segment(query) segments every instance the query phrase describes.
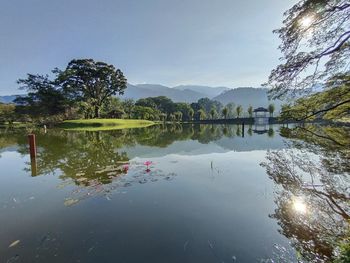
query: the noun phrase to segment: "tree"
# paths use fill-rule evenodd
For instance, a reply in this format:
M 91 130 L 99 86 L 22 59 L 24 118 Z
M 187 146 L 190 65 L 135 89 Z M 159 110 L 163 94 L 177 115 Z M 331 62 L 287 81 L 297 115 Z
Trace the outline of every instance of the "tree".
M 135 106 L 133 109 L 133 114 L 134 118 L 138 119 L 155 120 L 159 119 L 159 116 L 160 112 L 150 107 L 140 106 Z
M 197 112 L 198 114 L 199 120 L 204 120 L 206 118 L 206 114 L 204 110 L 202 109 L 201 109 Z
M 221 112 L 223 106 L 219 101 L 211 100 L 208 98 L 202 98 L 198 100 L 198 105 L 199 103 L 200 108 L 204 109 L 207 114 L 210 114 L 210 111 L 213 109 L 211 108 L 215 108 L 216 112 Z
M 122 104 L 123 109 L 129 119 L 131 118 L 131 115 L 135 106 L 134 100 L 132 99 L 127 99 L 123 101 Z
M 175 111 L 175 105 L 173 101 L 169 98 L 165 96 L 157 96 L 159 97 L 155 97 L 151 98 L 155 104 L 158 110 L 165 113 L 169 114 L 174 112 Z
M 350 167 L 349 159 L 350 134 L 347 127 L 337 127 L 310 125 L 291 129 L 281 128 L 281 135 L 290 139 L 291 144 L 286 149 L 267 151 L 266 161 L 262 164 L 266 169 L 267 173 L 277 186 L 275 202 L 276 208 L 271 218 L 277 219 L 283 235 L 293 240 L 292 245 L 300 254 L 301 258 L 308 262 L 338 262 L 333 260 L 339 250 L 338 246 L 345 241 L 349 242 L 349 225 L 350 215 L 348 183 Z M 313 154 L 317 154 L 319 159 L 315 159 Z M 341 252 L 345 257 L 346 250 Z
M 111 97 L 105 101 L 101 108 L 101 117 L 108 118 L 122 118 L 125 113 L 123 109 L 122 103 L 120 99 L 115 97 Z
M 339 75 L 335 76 L 325 83 L 325 87 L 326 87 L 325 91 L 314 93 L 307 97 L 303 97 L 298 99 L 292 104 L 288 106 L 283 107 L 281 113 L 282 117 L 296 120 L 300 121 L 308 119 L 313 119 L 317 117 L 327 119 L 332 119 L 345 117 L 349 115 L 350 107 L 350 91 L 349 87 L 350 83 L 350 75 Z
M 140 106 L 153 108 L 156 109 L 157 107 L 157 106 L 152 97 L 148 97 L 146 98 L 142 98 L 138 99 L 135 103 L 136 106 Z
M 183 115 L 181 111 L 178 111 L 174 113 L 175 119 L 180 122 L 181 120 L 182 122 L 182 119 Z
M 127 86 L 127 81 L 120 69 L 115 69 L 114 65 L 109 65 L 103 62 L 96 62 L 92 59 L 75 59 L 69 62 L 69 63 L 64 71 L 56 70 L 58 74 L 57 82 L 62 85 L 65 93 L 76 101 L 89 101 L 94 109 L 94 117 L 98 118 L 100 114 L 100 109 L 104 102 L 113 95 L 117 94 L 122 95 Z
M 227 109 L 228 107 L 228 115 L 230 118 L 234 118 L 235 114 L 235 104 L 232 102 L 231 102 L 227 104 L 226 107 Z
M 191 120 L 190 113 L 191 108 L 190 104 L 181 102 L 177 103 L 175 103 L 174 106 L 176 111 L 178 111 L 182 113 L 182 119 L 187 120 Z
M 271 73 L 267 84 L 273 87 L 270 94 L 272 98 L 280 98 L 290 94 L 290 90 L 294 94 L 300 91 L 308 89 L 317 83 L 321 83 L 333 76 L 347 71 L 350 55 L 349 41 L 350 39 L 350 21 L 348 16 L 350 11 L 350 3 L 345 0 L 302 0 L 297 2 L 294 6 L 285 12 L 285 18 L 283 22 L 283 27 L 274 31 L 278 34 L 282 42 L 279 48 L 283 54 L 281 59 L 282 63 L 275 68 Z
M 94 110 L 90 103 L 84 102 L 85 101 L 81 101 L 77 103 L 76 104 L 77 110 L 79 114 L 84 116 L 85 119 L 89 119 L 93 117 L 94 111 Z
M 226 120 L 228 113 L 228 109 L 226 106 L 224 109 L 223 107 L 222 114 Z
M 16 118 L 15 105 L 13 104 L 6 104 L 0 103 L 0 122 L 8 122 L 9 125 L 13 124 L 13 123 Z
M 274 104 L 269 104 L 268 109 L 270 116 L 271 117 L 273 117 L 273 114 L 275 110 L 275 108 Z
M 253 114 L 253 107 L 251 105 L 247 108 L 249 109 L 247 110 L 250 118 L 252 118 Z
M 191 108 L 190 107 L 188 114 L 191 121 L 193 120 L 194 114 L 194 110 Z
M 150 97 L 139 99 L 135 104 L 135 105 L 142 106 L 150 107 L 158 110 L 169 115 L 171 113 L 175 112 L 176 110 L 176 104 L 169 98 L 165 96 L 159 96 L 157 97 Z
M 217 112 L 215 108 L 213 107 L 210 111 L 210 115 L 213 120 L 214 118 L 217 114 Z
M 24 113 L 34 117 L 39 116 L 49 116 L 64 113 L 66 108 L 71 102 L 64 95 L 61 88 L 57 85 L 55 81 L 49 79 L 48 75 L 41 75 L 27 74 L 27 79 L 20 79 L 16 82 L 20 85 L 20 89 L 24 89 L 28 92 L 26 96 L 21 96 L 16 98 L 14 102 L 18 105 L 17 109 L 16 109 L 18 113 Z
M 243 109 L 241 105 L 238 105 L 236 108 L 236 112 L 237 118 L 239 118 L 243 110 Z
M 169 117 L 170 122 L 171 121 L 175 121 L 176 120 L 176 116 L 174 114 L 170 114 Z

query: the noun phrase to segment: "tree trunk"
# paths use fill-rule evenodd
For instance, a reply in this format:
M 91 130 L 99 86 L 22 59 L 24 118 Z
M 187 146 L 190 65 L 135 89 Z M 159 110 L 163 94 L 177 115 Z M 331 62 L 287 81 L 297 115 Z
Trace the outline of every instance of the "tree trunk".
M 95 114 L 94 118 L 99 118 L 99 106 L 96 105 L 95 108 Z

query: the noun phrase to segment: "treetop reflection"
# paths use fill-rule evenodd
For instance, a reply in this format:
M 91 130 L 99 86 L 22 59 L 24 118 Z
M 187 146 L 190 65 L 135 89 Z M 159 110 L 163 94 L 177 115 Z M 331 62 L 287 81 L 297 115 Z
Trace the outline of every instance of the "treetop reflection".
M 349 128 L 344 127 L 316 126 L 309 126 L 292 128 L 284 128 L 280 130 L 281 135 L 292 140 L 287 149 L 267 152 L 266 161 L 262 164 L 266 169 L 268 176 L 280 187 L 276 192 L 275 201 L 277 208 L 271 217 L 276 219 L 281 228 L 281 233 L 291 240 L 296 248 L 306 260 L 313 262 L 332 262 L 337 253 L 338 247 L 348 236 L 348 232 L 350 216 L 350 173 L 349 165 L 350 157 L 349 151 L 350 137 Z

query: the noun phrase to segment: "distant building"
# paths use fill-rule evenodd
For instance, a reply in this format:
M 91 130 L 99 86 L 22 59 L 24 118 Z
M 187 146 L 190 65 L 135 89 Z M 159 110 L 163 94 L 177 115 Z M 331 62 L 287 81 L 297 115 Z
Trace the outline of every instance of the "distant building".
M 268 109 L 261 107 L 254 109 L 254 123 L 258 125 L 265 125 L 269 123 L 269 117 L 267 116 L 268 112 Z

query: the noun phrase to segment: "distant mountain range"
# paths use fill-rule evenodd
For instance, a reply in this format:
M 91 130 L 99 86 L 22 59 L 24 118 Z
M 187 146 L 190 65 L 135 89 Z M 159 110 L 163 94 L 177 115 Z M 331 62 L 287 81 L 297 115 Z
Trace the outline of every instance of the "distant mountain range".
M 267 107 L 270 102 L 269 101 L 267 95 L 267 89 L 263 88 L 241 87 L 233 89 L 225 87 L 213 87 L 205 86 L 185 85 L 177 86 L 172 88 L 157 84 L 141 84 L 135 85 L 129 84 L 123 96 L 120 96 L 124 99 L 130 98 L 136 100 L 147 97 L 166 96 L 170 98 L 175 102 L 187 102 L 189 103 L 198 101 L 201 98 L 207 97 L 219 101 L 225 105 L 226 104 L 232 102 L 243 107 L 245 111 L 250 105 L 254 107 Z M 0 96 L 0 102 L 5 103 L 11 103 L 18 95 L 12 95 L 8 96 Z M 274 101 L 276 108 L 276 112 L 280 110 L 281 101 Z
M 170 98 L 175 102 L 187 102 L 189 103 L 198 101 L 198 99 L 205 97 L 212 98 L 220 94 L 224 91 L 230 90 L 229 88 L 223 87 L 216 87 L 200 86 L 184 85 L 171 88 L 169 87 L 157 84 L 145 84 L 133 85 L 129 84 L 122 98 L 130 98 L 136 100 L 142 98 L 149 97 L 162 96 L 166 96 Z
M 250 105 L 255 108 L 258 107 L 268 107 L 269 103 L 274 103 L 276 112 L 278 112 L 281 106 L 284 102 L 280 100 L 268 101 L 268 89 L 264 88 L 240 87 L 239 88 L 227 90 L 212 99 L 219 101 L 224 105 L 231 102 L 234 102 L 236 106 L 241 105 L 245 111 Z
M 18 96 L 21 96 L 19 95 L 10 95 L 6 96 L 0 96 L 0 103 L 10 103 L 14 101 Z
M 206 97 L 220 102 L 225 105 L 228 103 L 233 102 L 237 105 L 241 105 L 246 110 L 250 105 L 254 107 L 266 107 L 271 103 L 275 104 L 276 112 L 280 110 L 280 106 L 284 102 L 280 101 L 269 101 L 267 93 L 268 89 L 264 88 L 242 87 L 232 89 L 225 87 L 215 87 L 203 86 L 185 85 L 177 86 L 172 88 L 156 84 L 147 84 L 133 85 L 129 84 L 122 98 L 130 98 L 135 100 L 146 97 L 166 96 L 177 102 L 187 102 L 189 103 L 198 101 L 198 99 Z

